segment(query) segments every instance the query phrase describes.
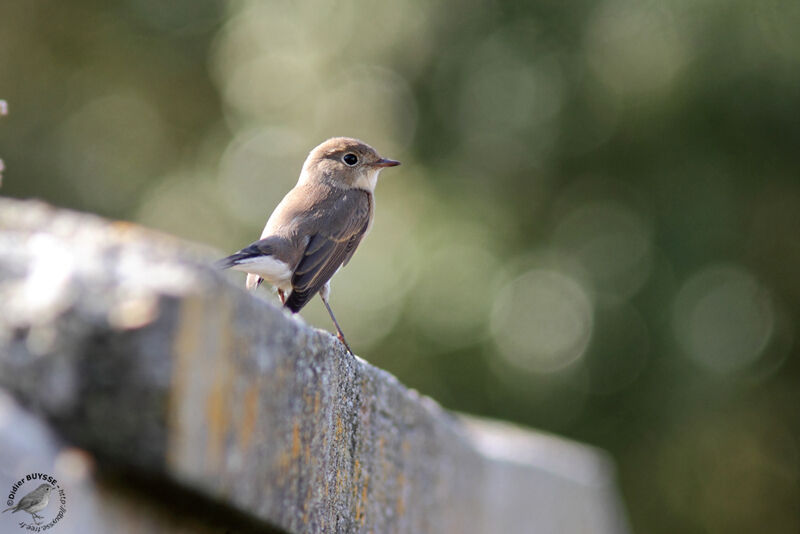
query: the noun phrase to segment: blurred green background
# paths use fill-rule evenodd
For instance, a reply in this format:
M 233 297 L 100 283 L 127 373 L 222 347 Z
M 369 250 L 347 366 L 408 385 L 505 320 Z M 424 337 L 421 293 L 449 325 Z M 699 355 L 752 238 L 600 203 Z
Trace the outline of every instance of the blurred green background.
M 630 0 L 512 2 L 508 1 L 315 2 L 100 0 L 29 0 L 0 6 L 0 97 L 9 102 L 10 115 L 0 120 L 0 154 L 6 165 L 2 195 L 43 198 L 55 204 L 135 221 L 232 252 L 257 238 L 270 211 L 296 180 L 306 152 L 330 135 L 359 137 L 405 165 L 384 172 L 377 193 L 377 218 L 372 232 L 333 285 L 332 304 L 355 351 L 452 409 L 520 422 L 603 447 L 614 455 L 633 527 L 637 533 L 797 533 L 800 528 L 800 394 L 796 322 L 800 305 L 800 1 Z M 302 312 L 307 321 L 332 329 L 318 299 Z

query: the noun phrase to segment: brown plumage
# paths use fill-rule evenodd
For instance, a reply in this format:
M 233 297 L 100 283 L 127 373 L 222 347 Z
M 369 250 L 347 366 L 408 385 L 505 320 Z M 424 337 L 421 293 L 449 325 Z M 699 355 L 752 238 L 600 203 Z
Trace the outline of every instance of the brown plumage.
M 285 307 L 295 313 L 302 309 L 315 294 L 319 293 L 335 324 L 340 338 L 350 351 L 328 303 L 329 282 L 338 269 L 347 263 L 370 228 L 374 213 L 374 190 L 379 172 L 385 167 L 396 166 L 399 162 L 383 158 L 370 146 L 356 139 L 340 137 L 329 139 L 311 151 L 304 164 L 297 184 L 282 200 L 269 218 L 260 240 L 219 262 L 218 266 L 248 272 L 247 287 L 254 290 L 264 279 L 277 288 Z

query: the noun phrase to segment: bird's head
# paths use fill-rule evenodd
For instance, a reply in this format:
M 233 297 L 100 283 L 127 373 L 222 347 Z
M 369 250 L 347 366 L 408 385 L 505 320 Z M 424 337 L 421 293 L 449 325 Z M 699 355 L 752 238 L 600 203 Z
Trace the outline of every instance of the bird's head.
M 323 181 L 339 187 L 364 189 L 371 192 L 374 190 L 379 172 L 384 168 L 400 165 L 400 162 L 381 157 L 376 150 L 369 145 L 353 138 L 338 137 L 329 139 L 321 144 L 311 151 L 304 164 L 301 176 L 301 181 L 310 181 L 314 182 Z

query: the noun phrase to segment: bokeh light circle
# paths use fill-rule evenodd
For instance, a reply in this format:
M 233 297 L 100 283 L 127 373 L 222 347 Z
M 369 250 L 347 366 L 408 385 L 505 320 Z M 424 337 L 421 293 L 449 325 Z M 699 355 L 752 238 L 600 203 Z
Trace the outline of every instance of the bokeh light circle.
M 688 357 L 705 368 L 721 374 L 726 374 L 742 370 L 757 361 L 769 343 L 774 330 L 775 316 L 773 305 L 766 289 L 750 274 L 739 266 L 728 264 L 710 266 L 694 275 L 681 288 L 675 300 L 673 321 L 678 342 Z
M 606 202 L 588 202 L 576 207 L 561 220 L 555 231 L 554 240 L 556 247 L 569 255 L 584 267 L 596 289 L 626 298 L 633 296 L 647 280 L 651 274 L 653 261 L 650 229 L 643 219 L 630 209 L 618 203 Z
M 546 373 L 560 370 L 580 359 L 588 346 L 593 326 L 593 307 L 587 290 L 575 280 L 557 271 L 541 269 L 534 269 L 525 273 L 502 288 L 494 303 L 491 319 L 491 330 L 500 355 L 511 365 L 524 371 Z

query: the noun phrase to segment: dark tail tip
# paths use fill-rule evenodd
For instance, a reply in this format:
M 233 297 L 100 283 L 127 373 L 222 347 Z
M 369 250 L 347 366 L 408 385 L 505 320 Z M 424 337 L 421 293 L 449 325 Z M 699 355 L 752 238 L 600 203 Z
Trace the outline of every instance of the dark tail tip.
M 293 290 L 285 302 L 284 307 L 288 309 L 293 313 L 297 313 L 307 304 L 308 300 L 308 296 L 305 292 Z
M 215 268 L 220 269 L 227 269 L 247 259 L 257 257 L 268 255 L 272 254 L 272 249 L 266 242 L 266 240 L 261 240 L 233 254 L 214 263 Z
M 214 268 L 220 270 L 227 269 L 233 266 L 238 263 L 241 258 L 241 254 L 238 253 L 218 260 L 213 264 Z

